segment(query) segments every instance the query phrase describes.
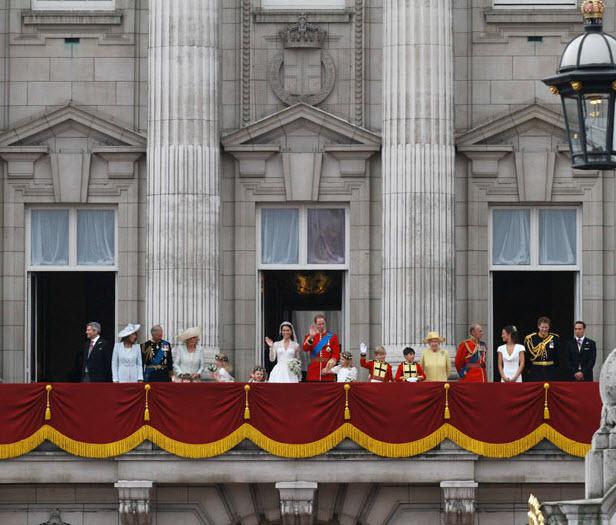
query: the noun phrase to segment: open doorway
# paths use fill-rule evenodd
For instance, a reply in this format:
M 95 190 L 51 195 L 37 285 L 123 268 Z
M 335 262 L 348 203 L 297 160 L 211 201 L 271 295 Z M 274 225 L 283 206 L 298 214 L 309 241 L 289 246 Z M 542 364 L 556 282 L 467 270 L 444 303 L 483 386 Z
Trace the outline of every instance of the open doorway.
M 318 270 L 314 271 L 294 270 L 292 271 L 262 271 L 263 285 L 262 289 L 263 297 L 263 324 L 264 335 L 268 336 L 275 340 L 279 338 L 278 331 L 281 321 L 289 320 L 293 323 L 300 343 L 307 332 L 315 314 L 321 312 L 325 314 L 329 328 L 337 333 L 340 341 L 344 341 L 343 293 L 344 271 Z M 263 344 L 263 362 L 269 373 L 274 364 L 269 359 L 269 349 Z M 308 357 L 304 352 L 300 352 L 304 371 Z
M 102 327 L 102 337 L 111 342 L 115 341 L 115 272 L 33 272 L 31 276 L 32 291 L 31 302 L 31 379 L 35 381 L 56 382 L 79 381 L 79 371 L 75 369 L 75 363 L 78 352 L 82 350 L 85 340 L 85 326 L 87 322 L 94 321 L 100 322 Z
M 517 327 L 521 345 L 525 336 L 535 331 L 538 317 L 547 315 L 552 321 L 552 332 L 559 334 L 561 339 L 572 337 L 575 309 L 575 290 L 576 272 L 559 271 L 549 272 L 538 271 L 526 272 L 504 271 L 493 273 L 493 343 L 494 381 L 501 381 L 498 371 L 496 350 L 502 343 L 501 328 L 512 323 Z M 567 376 L 565 369 L 565 360 L 560 358 L 559 375 L 562 380 Z

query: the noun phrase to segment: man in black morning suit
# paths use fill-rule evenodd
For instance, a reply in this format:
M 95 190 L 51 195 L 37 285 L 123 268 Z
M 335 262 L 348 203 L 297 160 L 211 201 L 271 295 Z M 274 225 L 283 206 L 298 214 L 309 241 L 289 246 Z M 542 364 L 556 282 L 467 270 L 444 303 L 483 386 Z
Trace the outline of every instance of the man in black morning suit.
M 574 381 L 593 381 L 593 369 L 596 359 L 596 345 L 595 341 L 588 338 L 585 335 L 586 324 L 582 321 L 577 321 L 574 325 L 574 333 L 575 337 L 567 342 L 567 356 L 570 374 L 569 380 Z
M 88 339 L 78 357 L 78 368 L 81 382 L 110 382 L 112 378 L 111 365 L 113 349 L 109 343 L 100 337 L 101 327 L 99 323 L 95 322 L 90 322 L 86 327 L 86 336 Z

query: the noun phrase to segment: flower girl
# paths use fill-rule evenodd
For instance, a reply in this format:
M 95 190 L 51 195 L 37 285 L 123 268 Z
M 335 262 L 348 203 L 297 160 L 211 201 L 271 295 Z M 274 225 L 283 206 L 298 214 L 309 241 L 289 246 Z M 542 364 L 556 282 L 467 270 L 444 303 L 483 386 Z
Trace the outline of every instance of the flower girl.
M 321 371 L 322 375 L 327 374 L 335 374 L 337 377 L 337 382 L 349 382 L 356 381 L 358 376 L 358 371 L 352 364 L 352 354 L 346 351 L 340 353 L 340 364 L 333 366 L 333 361 L 329 362 L 327 367 Z

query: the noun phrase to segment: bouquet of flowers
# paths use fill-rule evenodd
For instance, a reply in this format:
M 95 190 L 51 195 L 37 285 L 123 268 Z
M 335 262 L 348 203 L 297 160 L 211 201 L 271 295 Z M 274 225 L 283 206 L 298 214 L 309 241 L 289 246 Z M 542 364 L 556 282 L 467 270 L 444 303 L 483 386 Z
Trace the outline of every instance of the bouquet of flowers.
M 297 359 L 290 359 L 288 363 L 288 368 L 290 373 L 298 377 L 299 378 L 301 378 L 301 362 Z
M 216 365 L 217 364 L 212 363 L 207 366 L 207 370 L 212 373 L 213 373 L 217 372 L 218 368 Z

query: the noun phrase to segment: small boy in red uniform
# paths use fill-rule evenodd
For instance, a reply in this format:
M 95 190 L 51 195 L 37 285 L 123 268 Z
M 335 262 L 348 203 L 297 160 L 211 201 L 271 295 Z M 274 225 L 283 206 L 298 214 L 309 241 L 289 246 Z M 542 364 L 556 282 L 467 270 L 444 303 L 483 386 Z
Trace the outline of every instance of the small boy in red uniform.
M 392 369 L 391 365 L 385 362 L 386 352 L 383 346 L 376 347 L 374 354 L 375 359 L 369 362 L 366 358 L 367 352 L 367 347 L 363 342 L 360 346 L 360 355 L 361 353 L 360 363 L 361 367 L 368 369 L 370 372 L 369 381 L 379 383 L 393 382 Z
M 398 367 L 395 378 L 395 382 L 415 382 L 424 381 L 426 377 L 422 367 L 419 363 L 415 363 L 415 350 L 410 347 L 406 347 L 403 351 L 405 361 L 401 363 Z

